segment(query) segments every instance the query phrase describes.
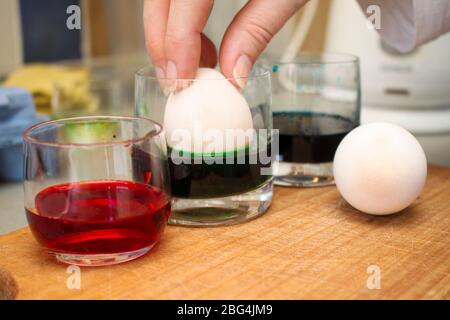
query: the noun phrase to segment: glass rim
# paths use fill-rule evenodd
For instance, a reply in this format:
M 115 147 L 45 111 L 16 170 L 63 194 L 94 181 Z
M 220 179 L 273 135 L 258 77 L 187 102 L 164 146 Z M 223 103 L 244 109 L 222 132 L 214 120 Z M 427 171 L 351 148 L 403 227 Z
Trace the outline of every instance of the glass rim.
M 251 74 L 246 77 L 226 77 L 222 79 L 212 78 L 197 79 L 193 78 L 183 78 L 171 79 L 164 77 L 158 77 L 155 75 L 148 74 L 149 71 L 155 71 L 155 67 L 152 65 L 146 66 L 141 68 L 135 72 L 135 76 L 141 79 L 150 79 L 158 81 L 164 80 L 187 81 L 191 82 L 202 81 L 222 81 L 226 80 L 230 81 L 255 79 L 270 76 L 270 69 L 255 63 L 252 68 L 252 72 L 256 69 L 263 70 L 256 74 Z M 214 70 L 221 71 L 214 68 Z
M 266 56 L 268 57 L 261 60 L 267 60 L 270 64 L 287 66 L 285 65 L 328 65 L 351 64 L 357 63 L 361 60 L 358 56 L 353 54 L 329 51 L 317 52 L 312 51 L 310 52 L 306 51 L 301 53 L 288 61 L 281 59 L 277 59 L 270 56 Z
M 38 123 L 26 129 L 22 134 L 24 140 L 33 144 L 37 145 L 66 148 L 91 147 L 111 146 L 118 145 L 124 145 L 132 143 L 140 142 L 151 139 L 162 134 L 164 130 L 162 125 L 151 119 L 144 117 L 118 116 L 82 116 L 80 117 L 72 117 L 46 121 Z M 62 143 L 39 140 L 31 136 L 32 131 L 53 124 L 61 124 L 69 121 L 90 120 L 94 120 L 96 119 L 103 120 L 137 121 L 135 120 L 144 121 L 153 125 L 156 127 L 156 131 L 151 131 L 136 138 L 123 140 L 88 143 Z

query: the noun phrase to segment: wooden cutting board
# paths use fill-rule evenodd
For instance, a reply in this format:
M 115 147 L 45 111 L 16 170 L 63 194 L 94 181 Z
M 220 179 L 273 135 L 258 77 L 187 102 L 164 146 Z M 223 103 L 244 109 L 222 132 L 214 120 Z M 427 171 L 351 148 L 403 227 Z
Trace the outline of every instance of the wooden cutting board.
M 78 271 L 52 261 L 42 253 L 27 228 L 0 237 L 0 265 L 12 273 L 19 284 L 19 299 L 257 299 L 417 299 L 450 299 L 450 168 L 430 167 L 428 180 L 422 195 L 410 208 L 399 214 L 385 217 L 376 217 L 363 214 L 350 207 L 340 196 L 335 187 L 307 189 L 276 188 L 273 205 L 266 215 L 248 223 L 230 227 L 201 229 L 169 226 L 160 245 L 154 252 L 138 260 L 117 266 L 97 268 L 80 268 L 80 289 L 74 277 Z

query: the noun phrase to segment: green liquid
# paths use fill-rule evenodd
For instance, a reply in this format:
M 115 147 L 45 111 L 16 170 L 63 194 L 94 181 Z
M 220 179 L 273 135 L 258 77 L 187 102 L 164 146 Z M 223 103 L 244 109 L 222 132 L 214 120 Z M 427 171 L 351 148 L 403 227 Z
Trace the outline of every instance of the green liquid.
M 168 152 L 168 156 L 171 179 L 172 195 L 181 198 L 210 198 L 225 197 L 249 192 L 258 188 L 265 184 L 272 177 L 269 175 L 263 175 L 261 169 L 270 167 L 270 163 L 266 164 L 262 164 L 258 154 L 256 163 L 250 163 L 250 158 L 255 159 L 256 155 L 248 148 L 244 150 L 219 154 L 215 154 L 209 157 L 201 156 L 201 155 L 175 151 L 169 148 Z M 258 153 L 270 157 L 270 143 L 265 150 L 260 149 Z M 180 158 L 172 158 L 173 154 L 183 155 L 184 159 L 189 161 L 189 163 L 184 162 L 179 164 Z M 222 163 L 212 163 L 212 159 L 218 160 L 222 158 Z

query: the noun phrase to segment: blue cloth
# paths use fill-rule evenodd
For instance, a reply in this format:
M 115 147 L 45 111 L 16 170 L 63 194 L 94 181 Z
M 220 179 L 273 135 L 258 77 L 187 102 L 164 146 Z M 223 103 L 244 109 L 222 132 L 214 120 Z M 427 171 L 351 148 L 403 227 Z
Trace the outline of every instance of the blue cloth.
M 23 176 L 22 151 L 22 133 L 29 127 L 39 122 L 47 120 L 47 117 L 37 116 L 33 99 L 29 92 L 20 88 L 0 88 L 0 176 L 0 180 L 17 181 L 21 180 Z
M 30 93 L 24 89 L 20 88 L 0 88 L 0 123 L 4 123 L 5 121 L 24 120 L 33 120 L 36 116 L 35 105 L 32 97 Z
M 21 142 L 21 134 L 27 127 L 45 119 L 37 116 L 33 99 L 30 93 L 24 89 L 18 88 L 0 88 L 0 149 L 16 144 Z

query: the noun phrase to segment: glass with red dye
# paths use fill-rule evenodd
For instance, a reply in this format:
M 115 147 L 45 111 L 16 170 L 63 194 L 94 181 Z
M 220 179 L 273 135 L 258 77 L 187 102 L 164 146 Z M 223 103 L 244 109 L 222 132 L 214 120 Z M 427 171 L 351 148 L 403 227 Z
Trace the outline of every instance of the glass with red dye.
M 129 261 L 145 254 L 159 242 L 170 215 L 170 191 L 168 179 L 168 168 L 164 140 L 161 136 L 161 126 L 147 119 L 115 117 L 87 117 L 46 122 L 31 128 L 25 132 L 25 209 L 30 228 L 34 236 L 44 249 L 59 260 L 66 263 L 90 266 L 106 265 Z

